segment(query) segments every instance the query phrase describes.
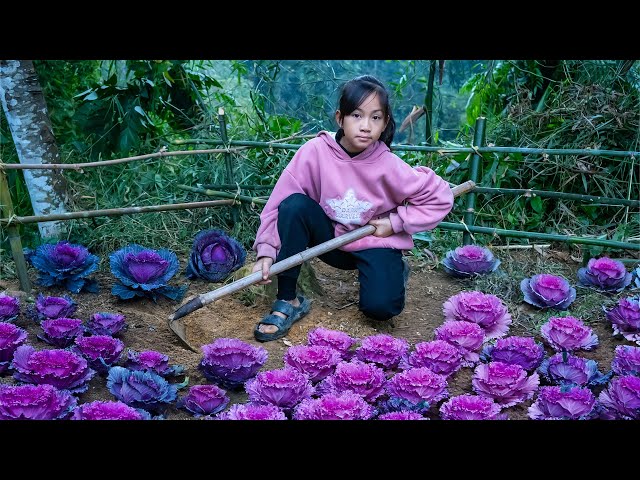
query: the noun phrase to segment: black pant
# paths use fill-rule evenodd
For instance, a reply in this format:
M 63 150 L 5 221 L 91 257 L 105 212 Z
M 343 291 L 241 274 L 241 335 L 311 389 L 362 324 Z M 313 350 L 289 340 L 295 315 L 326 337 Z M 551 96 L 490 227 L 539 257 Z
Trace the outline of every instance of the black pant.
M 405 288 L 404 284 L 402 254 L 400 250 L 387 248 L 374 248 L 355 252 L 347 252 L 337 249 L 318 256 L 322 261 L 336 268 L 347 270 L 358 269 L 360 286 L 359 308 L 365 315 L 376 320 L 386 320 L 397 315 L 403 310 L 405 302 Z M 278 209 L 278 230 L 281 242 L 281 248 L 275 261 L 279 261 L 303 251 L 308 247 L 314 246 L 334 238 L 334 226 L 318 203 L 306 195 L 297 193 L 291 195 L 282 201 Z M 301 266 L 297 266 L 278 274 L 278 299 L 289 300 L 296 298 L 296 285 Z

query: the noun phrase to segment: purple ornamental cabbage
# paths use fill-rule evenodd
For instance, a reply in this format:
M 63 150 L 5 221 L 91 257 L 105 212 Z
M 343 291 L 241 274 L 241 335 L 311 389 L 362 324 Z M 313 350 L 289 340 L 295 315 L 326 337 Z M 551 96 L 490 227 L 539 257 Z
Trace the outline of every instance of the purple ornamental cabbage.
M 171 384 L 162 377 L 151 371 L 135 371 L 119 366 L 115 366 L 109 369 L 107 380 L 107 387 L 112 394 L 119 400 L 132 407 L 147 410 L 156 413 L 160 413 L 171 403 L 177 398 L 177 389 L 187 386 L 188 380 L 180 384 Z
M 295 369 L 288 367 L 280 369 L 270 370 L 259 373 L 253 378 L 245 382 L 245 389 L 251 402 L 265 404 L 272 404 L 288 412 L 304 399 L 309 398 L 315 393 L 315 389 L 311 384 L 307 376 Z
M 343 360 L 349 360 L 354 352 L 350 351 L 351 347 L 358 341 L 342 331 L 327 329 L 322 327 L 318 327 L 308 332 L 308 345 L 319 345 L 331 347 L 339 351 Z
M 623 376 L 624 375 L 631 375 L 640 376 L 640 347 L 637 347 L 625 345 L 620 345 L 615 348 L 614 358 L 611 365 L 613 372 L 617 375 Z M 2 343 L 1 336 L 0 338 L 0 352 Z M 0 353 L 0 360 L 2 354 Z
M 91 254 L 85 246 L 78 244 L 72 244 L 67 241 L 61 241 L 55 244 L 47 244 L 38 246 L 35 250 L 24 249 L 25 259 L 39 271 L 39 276 L 36 282 L 43 287 L 61 286 L 74 293 L 85 291 L 93 293 L 98 293 L 98 286 L 96 280 L 86 278 L 98 269 L 99 258 L 95 255 Z
M 330 347 L 318 345 L 298 345 L 300 346 L 290 346 L 284 356 L 284 363 L 297 370 L 308 375 L 309 379 L 312 383 L 316 383 L 324 379 L 334 371 L 336 366 L 341 360 L 340 352 Z
M 375 416 L 376 410 L 363 399 L 362 397 L 351 392 L 343 392 L 335 394 L 328 394 L 316 399 L 307 398 L 294 408 L 293 420 L 368 420 Z
M 216 419 L 221 420 L 287 420 L 286 416 L 282 410 L 274 405 L 268 404 L 263 405 L 259 404 L 247 403 L 249 404 L 234 404 L 228 410 L 217 415 Z
M 589 360 L 572 355 L 566 352 L 562 352 L 554 355 L 543 361 L 538 371 L 550 382 L 557 385 L 570 387 L 575 386 L 592 386 L 605 384 L 610 379 L 612 372 L 605 374 L 598 371 L 598 366 L 596 360 Z
M 549 386 L 544 386 L 539 389 L 538 395 L 535 401 L 528 409 L 528 417 L 534 420 L 588 420 L 593 419 L 598 416 L 598 410 L 595 396 L 588 388 L 576 386 L 571 387 Z
M 198 367 L 207 379 L 227 389 L 237 390 L 241 388 L 247 380 L 255 376 L 258 371 L 265 363 L 268 357 L 268 353 L 266 349 L 260 346 L 255 346 L 235 338 L 218 338 L 212 343 L 201 346 L 204 355 Z
M 598 259 L 592 258 L 588 261 L 587 266 L 579 269 L 577 273 L 579 283 L 584 286 L 607 292 L 620 292 L 632 282 L 632 274 L 627 272 L 623 263 L 606 257 L 603 257 Z
M 179 267 L 179 262 L 175 253 L 167 249 L 154 250 L 146 248 L 136 244 L 131 244 L 114 252 L 109 256 L 111 272 L 121 283 L 115 283 L 112 288 L 112 294 L 124 300 L 130 299 L 136 296 L 151 298 L 155 302 L 159 294 L 175 301 L 181 300 L 187 290 L 187 285 L 177 287 L 168 285 L 169 280 L 175 275 Z
M 467 245 L 458 247 L 454 250 L 446 252 L 446 256 L 442 262 L 444 268 L 447 273 L 456 277 L 471 277 L 491 273 L 495 271 L 501 263 L 499 259 L 495 258 L 492 252 L 488 249 L 484 247 L 473 245 Z
M 448 320 L 434 330 L 436 340 L 442 340 L 451 344 L 459 350 L 463 357 L 462 366 L 472 366 L 479 361 L 479 351 L 482 346 L 484 338 L 484 332 L 478 324 L 473 322 Z
M 0 374 L 1 374 L 8 370 L 10 363 L 17 348 L 23 344 L 24 344 L 27 338 L 27 332 L 23 329 L 11 323 L 0 322 Z
M 125 367 L 131 370 L 150 371 L 164 377 L 181 375 L 185 372 L 185 367 L 181 365 L 169 366 L 169 357 L 161 352 L 150 350 L 138 352 L 132 349 L 127 349 L 127 358 L 124 364 Z
M 40 325 L 44 333 L 36 335 L 38 338 L 55 347 L 61 348 L 65 348 L 73 344 L 76 337 L 81 336 L 84 330 L 81 319 L 61 317 L 60 318 L 50 319 L 42 321 Z
M 339 393 L 349 391 L 361 396 L 368 402 L 373 402 L 379 397 L 384 394 L 384 386 L 387 380 L 383 369 L 373 364 L 362 362 L 356 359 L 349 362 L 340 362 L 336 367 L 335 372 L 318 385 L 317 390 L 318 394 Z
M 195 385 L 190 387 L 187 395 L 178 400 L 177 407 L 185 409 L 192 414 L 197 417 L 201 416 L 214 415 L 225 409 L 230 400 L 226 393 L 226 391 L 215 385 L 208 385 Z
M 482 357 L 487 361 L 498 361 L 509 364 L 518 364 L 528 371 L 534 370 L 539 367 L 544 357 L 545 352 L 544 347 L 541 342 L 536 342 L 533 337 L 510 336 L 502 339 L 497 339 L 494 344 L 485 346 L 482 353 Z
M 462 355 L 456 346 L 442 340 L 434 340 L 429 342 L 420 342 L 416 344 L 414 350 L 409 353 L 405 353 L 400 361 L 399 368 L 406 370 L 417 367 L 426 367 L 435 373 L 443 375 L 447 377 L 460 369 L 462 365 Z
M 221 282 L 233 272 L 243 266 L 246 258 L 246 251 L 235 238 L 218 229 L 201 231 L 195 236 L 186 271 L 187 279 L 201 278 L 210 282 Z
M 558 310 L 566 310 L 576 297 L 576 292 L 575 288 L 571 287 L 567 280 L 562 277 L 549 274 L 539 274 L 522 280 L 520 286 L 521 290 L 524 295 L 524 301 L 539 308 L 550 308 Z
M 0 293 L 0 322 L 5 322 L 10 323 L 15 321 L 20 311 L 20 303 L 18 298 L 7 295 L 3 293 Z
M 640 420 L 640 377 L 632 375 L 627 375 L 623 376 L 615 376 L 604 390 L 600 392 L 598 399 L 603 409 L 601 413 L 601 418 L 606 419 Z
M 405 339 L 397 338 L 387 334 L 378 334 L 363 338 L 359 346 L 356 350 L 355 355 L 360 361 L 374 363 L 386 369 L 393 369 L 397 367 L 402 357 L 409 349 L 408 343 Z
M 124 315 L 120 314 L 105 312 L 97 312 L 99 313 L 92 314 L 89 319 L 86 326 L 86 331 L 93 335 L 105 335 L 114 336 L 127 327 Z
M 396 411 L 382 414 L 377 417 L 378 420 L 429 420 L 429 418 L 423 416 L 419 413 L 410 411 Z
M 59 389 L 65 389 L 75 394 L 84 393 L 88 388 L 88 384 L 96 372 L 88 366 L 87 361 L 81 356 L 67 350 L 54 349 L 37 351 L 30 345 L 21 345 L 15 352 L 11 366 L 14 370 L 13 376 L 16 380 L 27 383 L 42 384 L 49 384 Z
M 511 315 L 508 312 L 507 306 L 495 295 L 487 294 L 477 291 L 465 291 L 450 297 L 443 305 L 443 312 L 446 320 L 459 320 L 477 323 L 484 330 L 484 336 L 488 339 L 500 337 L 504 336 L 507 332 L 512 321 Z
M 542 325 L 540 330 L 542 337 L 546 340 L 549 345 L 557 351 L 572 351 L 580 349 L 590 350 L 598 346 L 598 339 L 597 335 L 593 333 L 592 329 L 586 326 L 581 319 L 570 316 L 564 317 L 550 317 L 546 323 Z
M 502 406 L 495 403 L 493 399 L 489 397 L 469 394 L 463 394 L 451 398 L 442 404 L 440 408 L 440 415 L 443 420 L 508 420 L 507 414 L 501 414 Z
M 526 370 L 519 365 L 512 365 L 500 362 L 491 362 L 487 364 L 480 364 L 476 367 L 472 379 L 472 385 L 473 389 L 477 394 L 491 398 L 503 407 L 510 407 L 529 399 L 533 396 L 539 385 L 539 375 L 535 372 L 528 376 Z
M 0 420 L 59 420 L 66 419 L 77 404 L 77 399 L 68 391 L 58 389 L 50 385 L 24 385 L 16 386 L 4 384 L 0 384 Z
M 606 314 L 606 318 L 612 323 L 613 335 L 621 335 L 627 340 L 640 345 L 640 297 L 627 297 L 619 300 L 616 306 L 609 310 L 603 307 Z
M 418 367 L 403 371 L 393 376 L 387 383 L 385 387 L 390 398 L 387 402 L 385 410 L 392 411 L 388 406 L 392 405 L 394 400 L 399 400 L 403 401 L 402 407 L 394 410 L 409 410 L 423 412 L 424 408 L 412 408 L 422 406 L 426 408 L 430 405 L 434 404 L 448 396 L 447 385 L 447 381 L 445 376 L 436 374 L 426 367 Z
M 73 412 L 71 420 L 152 420 L 151 415 L 144 410 L 131 407 L 120 401 L 93 401 L 93 402 L 81 404 Z
M 40 293 L 37 298 L 34 306 L 27 307 L 26 313 L 35 323 L 40 323 L 44 320 L 64 317 L 71 319 L 77 308 L 77 303 L 67 296 L 60 297 L 50 296 L 44 296 Z
M 102 376 L 106 376 L 110 368 L 117 363 L 124 348 L 124 343 L 120 340 L 107 335 L 97 335 L 84 337 L 80 336 L 75 339 L 75 345 L 71 348 L 74 352 L 82 355 L 88 362 L 89 366 L 95 370 Z

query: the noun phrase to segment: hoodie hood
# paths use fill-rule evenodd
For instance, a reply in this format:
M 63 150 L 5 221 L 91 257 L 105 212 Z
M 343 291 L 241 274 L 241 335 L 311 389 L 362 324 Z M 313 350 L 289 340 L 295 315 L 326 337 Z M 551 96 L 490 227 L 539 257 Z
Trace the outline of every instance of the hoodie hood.
M 335 139 L 335 132 L 330 132 L 322 130 L 318 133 L 316 137 L 321 139 L 325 143 L 329 150 L 337 160 L 348 162 L 358 161 L 359 162 L 372 163 L 380 159 L 386 152 L 390 152 L 389 146 L 379 140 L 370 145 L 364 150 L 354 157 L 350 157 L 338 143 Z

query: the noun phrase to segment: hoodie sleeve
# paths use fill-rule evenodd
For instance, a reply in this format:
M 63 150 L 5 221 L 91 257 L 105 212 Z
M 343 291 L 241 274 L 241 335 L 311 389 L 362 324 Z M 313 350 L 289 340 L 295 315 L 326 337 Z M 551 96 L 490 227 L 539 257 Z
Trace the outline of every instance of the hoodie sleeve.
M 452 209 L 454 199 L 449 184 L 428 167 L 419 166 L 412 169 L 412 175 L 417 177 L 412 179 L 405 183 L 408 195 L 405 200 L 404 205 L 399 206 L 396 213 L 391 213 L 389 216 L 394 233 L 399 233 L 403 231 L 410 234 L 430 230 L 436 227 Z
M 280 203 L 289 196 L 295 193 L 301 193 L 309 196 L 317 201 L 318 194 L 315 187 L 313 167 L 314 162 L 310 162 L 309 158 L 315 158 L 315 149 L 308 144 L 304 144 L 296 153 L 288 165 L 283 171 L 260 215 L 260 225 L 256 234 L 256 239 L 252 249 L 256 251 L 257 257 L 269 257 L 275 260 L 281 244 L 277 226 L 278 210 Z M 297 181 L 302 177 L 305 181 Z

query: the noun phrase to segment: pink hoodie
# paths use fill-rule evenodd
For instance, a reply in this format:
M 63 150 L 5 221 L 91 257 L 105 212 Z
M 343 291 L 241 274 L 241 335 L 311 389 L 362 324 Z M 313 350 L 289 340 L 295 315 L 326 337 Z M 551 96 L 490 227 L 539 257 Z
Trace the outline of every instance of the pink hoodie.
M 253 248 L 257 253 L 257 257 L 270 257 L 275 260 L 281 246 L 277 225 L 278 206 L 288 196 L 295 193 L 303 193 L 319 203 L 327 215 L 334 223 L 337 236 L 365 225 L 373 218 L 389 217 L 395 233 L 385 238 L 370 235 L 340 248 L 345 251 L 356 251 L 373 248 L 391 248 L 408 250 L 413 247 L 412 234 L 433 229 L 452 210 L 453 198 L 449 184 L 427 167 L 412 167 L 390 151 L 385 143 L 377 141 L 352 158 L 343 150 L 330 133 L 322 131 L 298 150 L 282 173 L 260 216 L 261 221 Z

